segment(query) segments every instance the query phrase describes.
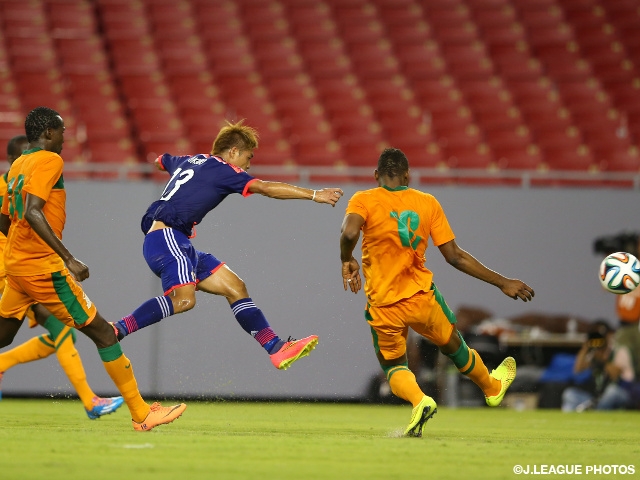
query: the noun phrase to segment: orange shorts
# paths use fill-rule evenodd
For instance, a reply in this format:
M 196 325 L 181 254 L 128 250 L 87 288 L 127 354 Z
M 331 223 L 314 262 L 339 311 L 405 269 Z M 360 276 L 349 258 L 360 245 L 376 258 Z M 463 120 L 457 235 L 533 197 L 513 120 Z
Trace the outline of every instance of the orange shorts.
M 79 284 L 70 275 L 67 269 L 57 272 L 33 276 L 6 276 L 6 284 L 0 302 L 0 317 L 23 319 L 28 308 L 35 303 L 39 303 L 46 307 L 54 316 L 70 327 L 81 327 L 87 325 L 95 318 L 97 311 L 95 306 L 84 292 Z
M 384 359 L 391 360 L 399 358 L 406 353 L 406 342 L 409 328 L 429 340 L 437 346 L 441 346 L 449 342 L 456 320 L 455 316 L 433 283 L 430 292 L 420 292 L 411 297 L 387 306 L 379 307 L 368 305 L 365 311 L 365 317 L 371 327 L 374 346 L 382 355 Z
M 38 325 L 35 319 L 35 315 L 32 307 L 29 307 L 26 312 L 26 316 L 29 321 L 29 328 L 33 328 Z M 3 271 L 0 275 L 0 298 L 4 291 L 6 283 L 6 275 Z

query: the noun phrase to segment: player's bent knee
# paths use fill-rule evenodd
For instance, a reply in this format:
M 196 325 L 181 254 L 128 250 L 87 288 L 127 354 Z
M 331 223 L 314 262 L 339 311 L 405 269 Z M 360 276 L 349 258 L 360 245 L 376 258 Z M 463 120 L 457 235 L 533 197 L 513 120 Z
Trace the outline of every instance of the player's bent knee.
M 196 301 L 195 295 L 182 295 L 184 296 L 170 297 L 173 304 L 174 309 L 174 313 L 182 313 L 190 310 L 195 307 Z

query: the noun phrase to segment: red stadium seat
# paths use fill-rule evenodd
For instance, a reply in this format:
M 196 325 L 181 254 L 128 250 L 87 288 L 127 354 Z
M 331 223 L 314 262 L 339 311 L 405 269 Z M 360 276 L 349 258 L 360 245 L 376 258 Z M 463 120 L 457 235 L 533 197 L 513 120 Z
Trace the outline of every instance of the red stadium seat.
M 637 172 L 640 132 L 640 14 L 636 0 L 329 0 L 247 0 L 216 2 L 205 0 L 40 0 L 32 2 L 1 0 L 0 5 L 0 64 L 13 78 L 13 92 L 0 92 L 0 109 L 8 108 L 9 96 L 17 97 L 19 112 L 44 102 L 60 109 L 70 125 L 69 155 L 79 161 L 99 161 L 117 156 L 114 139 L 130 139 L 132 156 L 146 157 L 169 141 L 172 149 L 185 148 L 207 151 L 225 118 L 234 122 L 242 118 L 261 132 L 262 165 L 323 165 L 339 173 L 347 165 L 372 166 L 383 147 L 391 145 L 404 149 L 415 164 L 430 168 L 533 169 Z M 42 88 L 43 71 L 50 75 Z
M 493 153 L 487 144 L 479 144 L 475 146 L 463 147 L 453 145 L 444 148 L 443 156 L 446 163 L 450 168 L 468 168 L 473 169 L 478 168 L 485 169 L 491 167 L 495 162 Z
M 543 149 L 545 157 L 546 163 L 551 170 L 572 170 L 587 171 L 594 166 L 594 159 L 591 153 L 587 147 L 583 145 L 572 147 L 563 145 L 556 148 Z
M 2 27 L 4 35 L 8 39 L 20 37 L 40 37 L 49 35 L 43 2 L 28 2 L 20 0 L 7 0 L 0 2 L 0 18 L 2 21 Z
M 543 158 L 539 148 L 532 143 L 527 145 L 504 147 L 496 146 L 492 147 L 496 161 L 499 167 L 503 169 L 532 170 L 536 170 L 542 166 L 543 162 Z

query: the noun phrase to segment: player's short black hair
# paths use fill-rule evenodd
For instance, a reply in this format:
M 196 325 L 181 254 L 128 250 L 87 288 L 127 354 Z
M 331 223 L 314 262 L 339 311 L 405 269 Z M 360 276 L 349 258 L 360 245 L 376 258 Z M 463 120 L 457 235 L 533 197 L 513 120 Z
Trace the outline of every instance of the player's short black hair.
M 19 145 L 24 142 L 28 142 L 26 135 L 18 135 L 11 138 L 7 144 L 7 157 L 17 158 L 23 153 Z
M 409 168 L 408 160 L 405 154 L 400 149 L 394 148 L 386 148 L 381 154 L 378 160 L 377 170 L 379 175 L 386 176 L 390 178 L 398 177 L 408 172 Z
M 30 143 L 36 142 L 44 131 L 49 128 L 55 129 L 59 128 L 63 125 L 59 113 L 52 109 L 44 106 L 39 106 L 29 112 L 25 120 L 25 131 L 27 138 Z

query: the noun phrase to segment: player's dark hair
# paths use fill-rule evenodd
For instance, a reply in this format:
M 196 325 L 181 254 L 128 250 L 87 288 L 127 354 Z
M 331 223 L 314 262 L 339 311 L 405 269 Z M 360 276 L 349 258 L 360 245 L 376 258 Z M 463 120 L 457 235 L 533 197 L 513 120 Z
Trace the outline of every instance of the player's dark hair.
M 398 177 L 408 172 L 409 168 L 408 160 L 405 154 L 400 150 L 396 148 L 386 148 L 381 154 L 378 161 L 377 172 L 382 176 L 386 176 L 390 178 Z
M 244 120 L 241 120 L 234 124 L 228 121 L 226 126 L 221 129 L 213 143 L 211 154 L 217 155 L 231 148 L 235 147 L 243 151 L 252 150 L 258 147 L 258 132 L 253 128 L 243 124 Z
M 42 106 L 38 106 L 29 112 L 25 120 L 25 131 L 27 139 L 30 143 L 34 143 L 39 139 L 43 132 L 49 128 L 55 129 L 60 128 L 63 124 L 58 112 L 50 108 Z
M 20 145 L 21 143 L 28 142 L 26 135 L 18 135 L 11 138 L 7 144 L 7 157 L 16 158 L 20 156 L 22 152 Z

